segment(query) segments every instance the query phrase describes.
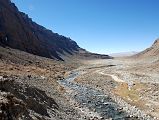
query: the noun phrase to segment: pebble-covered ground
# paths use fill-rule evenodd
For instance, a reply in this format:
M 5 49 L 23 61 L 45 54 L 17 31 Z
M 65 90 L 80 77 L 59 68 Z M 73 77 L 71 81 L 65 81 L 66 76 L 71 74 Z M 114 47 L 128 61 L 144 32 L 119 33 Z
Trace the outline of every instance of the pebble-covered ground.
M 156 72 L 152 71 L 148 72 L 145 65 L 149 65 L 150 61 L 149 60 L 142 62 L 139 60 L 125 59 L 101 60 L 95 60 L 85 61 L 85 66 L 81 66 L 81 67 L 75 70 L 64 80 L 60 81 L 60 83 L 66 90 L 65 94 L 70 100 L 75 102 L 77 109 L 81 108 L 84 114 L 84 118 L 88 118 L 105 119 L 136 119 L 151 120 L 159 118 L 158 106 L 159 102 L 158 101 L 159 97 L 158 88 L 159 77 Z M 145 68 L 145 69 L 141 70 L 141 67 Z M 89 109 L 86 112 L 85 109 Z

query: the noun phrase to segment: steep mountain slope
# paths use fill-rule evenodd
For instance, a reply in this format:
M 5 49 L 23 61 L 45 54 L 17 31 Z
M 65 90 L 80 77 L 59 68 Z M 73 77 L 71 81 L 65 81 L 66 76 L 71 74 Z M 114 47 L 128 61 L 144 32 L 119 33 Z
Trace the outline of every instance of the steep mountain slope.
M 143 71 L 143 70 L 148 72 L 152 71 L 150 72 L 159 72 L 159 66 L 158 68 L 159 64 L 159 39 L 157 39 L 152 45 L 152 46 L 141 52 L 131 57 L 134 58 L 136 59 L 134 60 L 138 60 L 143 62 L 141 63 L 145 63 L 142 67 L 140 65 L 139 67 L 137 66 L 136 68 L 141 71 Z M 148 61 L 148 64 L 145 64 L 147 63 Z
M 157 39 L 150 48 L 148 48 L 145 50 L 141 52 L 134 56 L 137 57 L 141 57 L 139 58 L 143 57 L 141 58 L 146 57 L 155 56 L 155 57 L 159 56 L 159 39 Z
M 71 54 L 75 51 L 77 51 L 79 47 L 75 41 L 71 40 L 71 39 L 52 32 L 52 31 L 45 28 L 32 21 L 32 19 L 28 17 L 25 13 L 19 12 L 18 8 L 9 0 L 0 0 L 0 45 L 3 46 L 7 46 L 28 52 L 33 54 L 50 58 L 54 58 L 62 60 L 59 55 L 60 54 L 68 53 Z
M 80 48 L 75 41 L 71 40 L 71 39 L 53 32 L 36 23 L 32 21 L 32 19 L 28 17 L 28 15 L 24 13 L 19 11 L 13 2 L 12 4 L 10 0 L 0 0 L 0 46 L 4 46 L 3 47 L 7 46 L 12 48 L 21 50 L 26 52 L 44 57 L 56 59 L 61 60 L 65 59 L 66 56 L 72 55 L 75 53 L 79 56 L 83 56 L 85 58 L 92 59 L 96 58 L 100 59 L 101 58 L 103 59 L 112 58 L 107 55 L 103 55 L 91 53 L 87 51 L 83 51 L 86 52 L 81 54 L 81 50 Z

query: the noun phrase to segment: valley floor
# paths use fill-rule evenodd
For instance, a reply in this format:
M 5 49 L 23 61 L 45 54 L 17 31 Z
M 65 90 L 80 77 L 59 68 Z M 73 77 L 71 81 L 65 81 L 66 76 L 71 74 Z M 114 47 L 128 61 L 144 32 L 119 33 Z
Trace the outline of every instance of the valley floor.
M 157 66 L 159 65 L 158 58 L 137 59 L 133 58 L 121 58 L 97 60 L 80 60 L 75 58 L 67 62 L 61 62 L 36 56 L 23 52 L 8 48 L 0 48 L 0 107 L 1 105 L 0 114 L 0 119 L 10 119 L 16 120 L 18 119 L 25 120 L 98 120 L 152 120 L 159 119 L 159 74 L 158 76 L 159 69 Z
M 59 82 L 66 90 L 65 94 L 77 110 L 80 111 L 83 118 L 87 119 L 91 118 L 92 119 L 134 119 L 143 119 L 147 120 L 154 119 L 159 119 L 159 77 L 157 69 L 155 70 L 149 65 L 153 65 L 155 62 L 149 59 L 140 60 L 132 58 L 122 58 L 120 59 L 98 60 L 94 60 L 84 61 L 84 65 L 75 70 L 71 72 L 69 77 L 64 80 Z

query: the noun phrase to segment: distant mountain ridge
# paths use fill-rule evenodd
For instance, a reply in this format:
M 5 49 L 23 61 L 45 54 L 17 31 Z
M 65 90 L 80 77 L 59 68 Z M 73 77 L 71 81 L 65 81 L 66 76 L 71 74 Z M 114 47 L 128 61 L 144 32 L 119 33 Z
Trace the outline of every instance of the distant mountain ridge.
M 57 59 L 62 60 L 62 58 L 58 55 L 61 54 L 66 54 L 64 53 L 72 54 L 77 51 L 80 48 L 75 41 L 71 40 L 71 39 L 53 32 L 36 23 L 32 21 L 32 19 L 28 17 L 28 15 L 22 12 L 19 12 L 18 8 L 9 0 L 0 0 L 0 45 L 3 46 L 7 46 L 24 51 L 37 55 L 45 57 Z

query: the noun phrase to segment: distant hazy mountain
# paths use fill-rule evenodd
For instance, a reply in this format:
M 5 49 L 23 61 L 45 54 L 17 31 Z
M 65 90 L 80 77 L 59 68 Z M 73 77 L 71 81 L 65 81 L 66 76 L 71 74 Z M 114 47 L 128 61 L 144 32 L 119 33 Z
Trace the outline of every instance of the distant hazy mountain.
M 110 54 L 110 56 L 117 57 L 122 57 L 131 56 L 137 54 L 138 52 L 133 51 L 131 52 L 126 52 L 114 53 Z

